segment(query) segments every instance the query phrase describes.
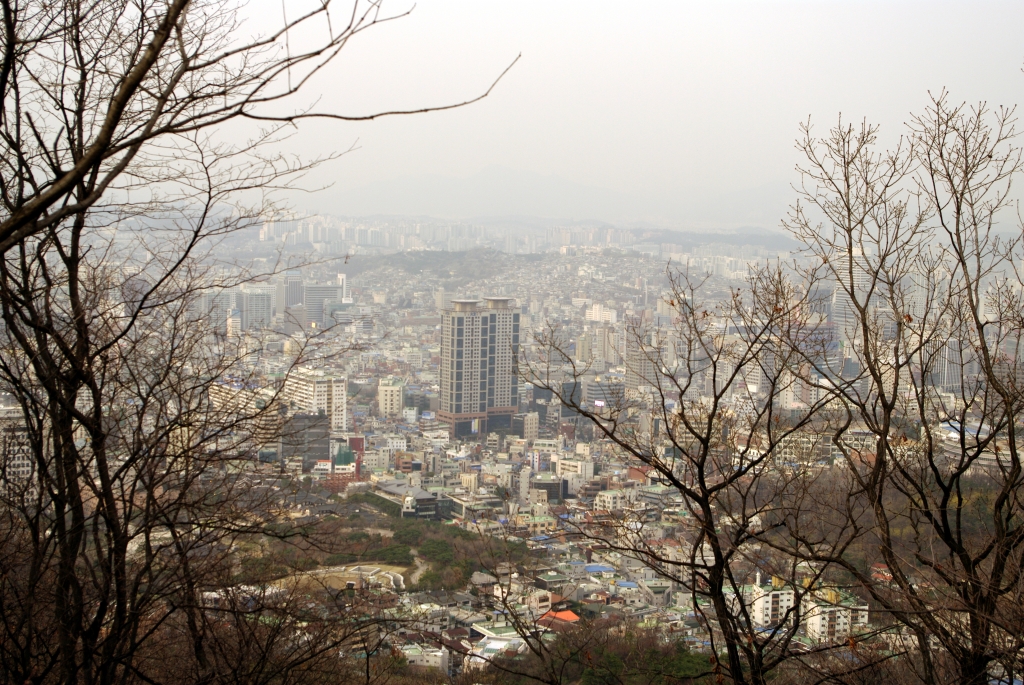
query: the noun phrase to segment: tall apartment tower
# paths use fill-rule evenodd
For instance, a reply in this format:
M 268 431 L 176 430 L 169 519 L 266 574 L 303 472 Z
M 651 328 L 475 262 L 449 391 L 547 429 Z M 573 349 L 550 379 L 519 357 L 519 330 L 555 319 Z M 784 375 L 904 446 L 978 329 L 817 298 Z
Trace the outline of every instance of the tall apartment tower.
M 330 421 L 330 431 L 335 432 L 343 432 L 348 430 L 347 413 L 347 380 L 345 376 L 331 374 L 321 369 L 311 369 L 300 367 L 293 370 L 285 382 L 283 390 L 283 397 L 295 413 L 324 414 Z
M 200 316 L 205 317 L 211 329 L 220 334 L 225 334 L 227 327 L 227 321 L 230 314 L 236 307 L 236 294 L 234 290 L 208 291 L 197 305 L 201 308 Z
M 245 311 L 246 315 L 244 325 L 248 329 L 255 329 L 268 328 L 272 325 L 274 312 L 275 286 L 262 284 L 251 284 L 243 288 L 246 307 Z M 236 307 L 239 300 L 236 299 Z
M 482 300 L 452 300 L 450 306 L 442 312 L 442 330 L 440 381 L 441 388 L 439 420 L 449 424 L 452 436 L 458 438 L 485 435 L 489 432 L 512 428 L 512 418 L 518 407 L 518 380 L 513 371 L 514 357 L 518 354 L 520 314 L 512 309 L 510 297 L 487 297 Z
M 577 338 L 576 347 L 576 359 L 581 362 L 586 363 L 592 361 L 594 356 L 593 352 L 594 344 L 594 338 L 593 334 L 588 332 L 581 335 Z
M 435 304 L 438 310 L 442 312 L 446 310 L 451 309 L 454 293 L 447 291 L 442 287 L 436 290 L 434 294 L 435 300 Z
M 875 316 L 877 308 L 885 303 L 878 293 L 870 295 L 873 269 L 871 259 L 856 248 L 852 253 L 844 251 L 839 253 L 837 261 L 844 276 L 842 282 L 835 284 L 832 303 L 832 320 L 842 340 L 851 343 L 861 338 L 858 313 L 851 294 L 856 297 L 858 304 L 869 308 L 871 316 Z
M 404 401 L 404 384 L 401 379 L 390 377 L 381 379 L 378 388 L 378 410 L 380 415 L 384 417 L 394 417 L 399 415 L 403 409 Z
M 658 369 L 651 358 L 657 359 L 656 351 L 651 348 L 653 342 L 651 335 L 645 335 L 642 343 L 630 336 L 626 342 L 625 367 L 626 365 L 625 384 L 626 392 L 635 391 L 642 387 L 654 387 L 658 382 Z

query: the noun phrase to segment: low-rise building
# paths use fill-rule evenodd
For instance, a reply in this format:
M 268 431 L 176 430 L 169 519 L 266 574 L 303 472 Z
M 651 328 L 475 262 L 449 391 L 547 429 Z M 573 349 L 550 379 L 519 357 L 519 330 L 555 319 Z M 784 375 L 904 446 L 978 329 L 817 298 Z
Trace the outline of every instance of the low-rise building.
M 626 507 L 628 501 L 625 490 L 606 490 L 598 493 L 595 499 L 594 509 L 613 511 L 619 511 Z
M 836 589 L 824 589 L 809 593 L 805 600 L 807 604 L 804 621 L 805 631 L 808 638 L 823 643 L 832 643 L 845 640 L 851 635 L 866 629 L 868 621 L 869 606 L 855 595 Z
M 745 599 L 748 603 L 751 618 L 755 625 L 764 627 L 777 625 L 781 621 L 788 618 L 787 613 L 793 609 L 796 595 L 793 587 L 781 581 L 781 579 L 773 578 L 771 583 L 765 584 L 760 583 L 760 573 L 757 581 L 753 586 L 744 589 Z
M 421 670 L 436 670 L 444 674 L 449 675 L 451 671 L 450 666 L 450 652 L 446 647 L 434 648 L 421 645 L 406 645 L 401 647 L 401 651 L 410 668 Z

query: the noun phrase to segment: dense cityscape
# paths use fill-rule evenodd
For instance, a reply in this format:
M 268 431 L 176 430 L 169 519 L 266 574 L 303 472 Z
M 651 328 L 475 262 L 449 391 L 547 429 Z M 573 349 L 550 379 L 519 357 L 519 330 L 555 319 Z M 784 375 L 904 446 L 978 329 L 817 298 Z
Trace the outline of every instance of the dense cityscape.
M 0 0 L 0 683 L 55 685 L 1024 685 L 1024 238 L 1019 191 L 1024 162 L 1014 101 L 1020 93 L 1019 25 L 1024 6 L 815 3 L 646 3 L 639 9 L 577 3 L 340 1 Z
M 686 645 L 694 654 L 707 653 L 710 632 L 716 631 L 714 607 L 701 605 L 701 593 L 663 566 L 691 563 L 700 543 L 691 503 L 649 460 L 639 459 L 581 413 L 629 401 L 628 424 L 662 455 L 673 447 L 663 424 L 677 407 L 720 399 L 730 408 L 749 403 L 801 414 L 818 405 L 820 389 L 810 382 L 786 384 L 763 376 L 735 378 L 735 389 L 703 377 L 683 393 L 652 387 L 652 362 L 636 333 L 669 339 L 678 332 L 678 274 L 698 274 L 703 307 L 725 304 L 757 268 L 790 260 L 792 240 L 781 234 L 716 236 L 636 229 L 568 228 L 501 241 L 485 228 L 432 222 L 346 221 L 317 216 L 291 221 L 269 221 L 234 237 L 236 252 L 262 263 L 305 257 L 313 264 L 207 292 L 192 307 L 214 336 L 244 350 L 244 378 L 259 379 L 260 387 L 227 379 L 209 390 L 215 406 L 232 407 L 241 393 L 281 404 L 280 437 L 256 447 L 238 468 L 273 494 L 272 516 L 319 525 L 344 513 L 377 533 L 368 551 L 309 555 L 303 573 L 325 587 L 365 587 L 387 595 L 396 619 L 386 632 L 387 642 L 413 665 L 454 677 L 490 664 L 491 658 L 529 655 L 528 640 L 567 629 L 581 620 L 633 624 Z M 733 605 L 745 607 L 754 628 L 770 632 L 787 623 L 794 627 L 788 650 L 809 652 L 863 638 L 870 650 L 898 651 L 911 636 L 877 615 L 869 596 L 811 566 L 783 576 L 771 572 L 794 561 L 778 557 L 733 560 Z M 877 440 L 864 424 L 854 424 L 835 445 L 828 430 L 779 441 L 772 464 L 808 473 L 842 470 L 850 449 L 873 451 Z M 446 567 L 464 540 L 481 536 L 523 548 L 526 558 Z M 518 365 L 543 354 L 544 331 L 556 331 L 565 351 L 556 379 L 534 384 Z M 815 321 L 841 339 L 850 306 L 839 289 L 818 293 Z M 425 551 L 402 525 L 412 519 L 449 529 Z M 935 376 L 935 390 L 955 393 L 959 388 L 945 368 Z M 711 324 L 722 334 L 737 336 L 735 321 L 725 314 Z M 832 349 L 838 375 L 850 370 L 839 342 Z M 868 569 L 875 580 L 889 577 L 886 563 Z M 921 293 L 910 293 L 915 307 L 927 306 Z

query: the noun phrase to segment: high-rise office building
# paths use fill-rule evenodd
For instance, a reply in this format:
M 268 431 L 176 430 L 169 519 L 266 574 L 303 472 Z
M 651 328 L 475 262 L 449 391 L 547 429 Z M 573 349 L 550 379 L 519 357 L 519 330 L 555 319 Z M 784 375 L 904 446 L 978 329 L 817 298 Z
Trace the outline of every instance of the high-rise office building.
M 285 310 L 282 324 L 284 332 L 288 333 L 292 333 L 304 331 L 308 326 L 308 320 L 306 308 L 303 304 L 299 304 L 292 306 L 288 306 Z
M 625 380 L 625 387 L 627 391 L 635 391 L 643 387 L 655 387 L 659 383 L 658 374 L 658 368 L 655 363 L 660 356 L 657 350 L 653 349 L 654 342 L 651 335 L 646 335 L 642 341 L 630 336 L 627 340 L 625 360 L 626 369 Z
M 35 461 L 28 430 L 19 410 L 13 407 L 0 408 L 0 468 L 5 477 L 0 481 L 0 492 L 17 492 L 25 481 L 33 478 L 35 474 Z
M 488 297 L 481 300 L 452 300 L 449 308 L 442 312 L 442 334 L 440 378 L 441 390 L 439 420 L 449 424 L 454 437 L 481 436 L 493 431 L 512 428 L 511 421 L 518 407 L 518 380 L 513 372 L 514 358 L 518 353 L 520 314 L 510 307 L 511 299 L 503 297 Z
M 576 347 L 576 358 L 579 362 L 586 363 L 593 361 L 594 334 L 588 332 L 581 335 L 577 338 Z
M 309 284 L 304 287 L 304 302 L 309 323 L 315 323 L 318 327 L 325 326 L 324 306 L 325 302 L 341 300 L 343 296 L 344 286 L 335 284 L 325 285 L 317 285 Z M 327 320 L 327 324 L 333 323 Z
M 226 333 L 228 316 L 236 307 L 236 293 L 232 290 L 223 290 L 219 291 L 209 291 L 199 300 L 198 305 L 200 309 L 199 316 L 205 318 L 211 330 L 220 334 Z
M 865 307 L 868 311 L 868 316 L 874 318 L 883 300 L 879 295 L 877 283 L 873 289 L 873 268 L 871 259 L 859 250 L 855 250 L 851 253 L 841 252 L 837 259 L 842 275 L 842 281 L 835 284 L 831 309 L 832 319 L 841 340 L 848 342 L 861 341 L 860 314 L 857 307 Z
M 226 324 L 226 335 L 230 338 L 236 338 L 240 336 L 243 330 L 243 316 L 240 310 L 236 308 L 231 310 L 227 315 Z
M 300 270 L 289 270 L 276 276 L 275 289 L 275 314 L 279 316 L 283 315 L 289 307 L 304 303 L 304 283 Z
M 305 303 L 304 298 L 304 285 L 301 273 L 290 271 L 287 272 L 285 281 L 286 287 L 286 299 L 285 306 L 289 307 Z
M 538 439 L 539 435 L 539 414 L 535 412 L 516 414 L 513 418 L 513 425 L 512 434 L 516 435 L 526 440 L 530 441 Z
M 436 290 L 434 294 L 435 300 L 435 304 L 438 310 L 443 312 L 443 311 L 451 308 L 454 295 L 452 291 L 447 291 L 442 287 Z
M 275 290 L 274 285 L 258 284 L 250 284 L 242 287 L 245 297 L 245 310 L 246 314 L 245 329 L 256 329 L 269 328 L 273 322 Z

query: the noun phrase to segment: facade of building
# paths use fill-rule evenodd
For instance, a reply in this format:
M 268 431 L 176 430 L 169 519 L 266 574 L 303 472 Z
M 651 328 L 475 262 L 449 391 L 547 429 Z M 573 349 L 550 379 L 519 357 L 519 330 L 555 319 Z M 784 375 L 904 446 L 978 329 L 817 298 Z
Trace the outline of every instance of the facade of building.
M 577 338 L 576 347 L 576 359 L 580 362 L 585 364 L 593 361 L 594 335 L 591 333 L 585 333 Z
M 0 411 L 0 477 L 0 491 L 33 478 L 35 466 L 27 429 L 19 410 L 12 408 L 5 408 Z
M 291 307 L 304 303 L 304 283 L 300 272 L 294 272 L 290 271 L 285 274 L 285 307 Z
M 201 318 L 205 318 L 210 329 L 215 332 L 222 334 L 226 332 L 229 314 L 236 308 L 236 291 L 229 289 L 218 291 L 211 291 L 204 294 L 199 300 L 197 304 L 200 310 L 198 313 Z
M 844 251 L 837 255 L 837 262 L 844 277 L 842 282 L 836 284 L 831 305 L 832 320 L 841 339 L 847 342 L 852 342 L 859 339 L 860 334 L 858 321 L 859 317 L 858 307 L 867 307 L 870 316 L 875 316 L 877 308 L 884 305 L 882 298 L 872 286 L 874 266 L 871 258 L 865 255 L 859 250 L 855 249 L 852 253 Z
M 389 377 L 381 380 L 378 386 L 378 411 L 380 416 L 385 417 L 395 417 L 400 415 L 402 411 L 404 403 L 404 385 L 400 379 Z
M 304 287 L 303 295 L 304 299 L 303 303 L 306 308 L 308 322 L 314 323 L 319 327 L 332 324 L 325 316 L 325 302 L 342 300 L 343 296 L 344 286 L 334 284 L 326 285 L 319 285 L 309 284 Z
M 655 387 L 658 383 L 657 370 L 654 361 L 658 359 L 657 353 L 652 347 L 654 342 L 650 336 L 645 336 L 643 341 L 631 337 L 627 340 L 626 349 L 626 360 L 625 389 L 628 395 L 630 391 L 635 391 L 645 387 Z
M 338 375 L 331 375 L 321 369 L 298 368 L 291 373 L 285 383 L 284 398 L 293 411 L 311 414 L 323 414 L 330 418 L 330 431 L 341 432 L 348 430 L 347 411 L 347 377 Z
M 617 312 L 613 309 L 609 309 L 600 304 L 595 304 L 585 310 L 585 320 L 589 322 L 593 322 L 613 324 L 617 322 Z
M 567 491 L 567 486 L 564 480 L 560 477 L 554 474 L 548 473 L 534 473 L 530 478 L 529 489 L 536 491 L 544 491 L 546 494 L 546 501 L 553 503 L 564 501 Z
M 443 647 L 434 649 L 418 644 L 410 644 L 402 647 L 402 653 L 411 669 L 435 670 L 445 674 L 450 673 L 450 658 L 448 649 Z M 444 617 L 447 618 L 447 612 L 444 612 Z
M 851 634 L 865 630 L 867 626 L 869 609 L 868 605 L 854 595 L 834 589 L 827 589 L 809 594 L 806 600 L 808 604 L 804 622 L 807 638 L 824 643 L 844 642 Z
M 538 439 L 539 435 L 539 414 L 536 412 L 529 412 L 521 415 L 522 424 L 520 433 L 515 430 L 512 431 L 527 441 L 533 441 Z
M 581 460 L 559 459 L 557 466 L 557 474 L 563 477 L 574 474 L 580 476 L 584 481 L 588 481 L 594 478 L 595 473 L 594 462 L 587 460 Z
M 244 287 L 242 293 L 244 297 L 244 327 L 248 329 L 256 329 L 269 328 L 273 322 L 276 286 L 268 284 L 251 284 Z M 240 303 L 236 298 L 236 306 Z
M 442 335 L 440 377 L 441 386 L 439 420 L 448 424 L 454 437 L 483 436 L 491 431 L 512 429 L 512 418 L 518 407 L 518 381 L 513 371 L 513 362 L 519 347 L 519 312 L 512 311 L 510 298 L 485 297 L 482 305 L 480 300 L 452 300 L 450 309 L 443 311 L 441 329 Z
M 598 493 L 595 502 L 595 508 L 599 510 L 616 511 L 623 509 L 628 503 L 625 491 L 621 490 L 606 490 Z
M 776 581 L 769 584 L 761 584 L 759 575 L 758 581 L 751 590 L 750 605 L 750 615 L 754 624 L 763 627 L 776 625 L 785 618 L 791 617 L 787 612 L 791 612 L 794 606 L 795 592 L 792 586 Z

